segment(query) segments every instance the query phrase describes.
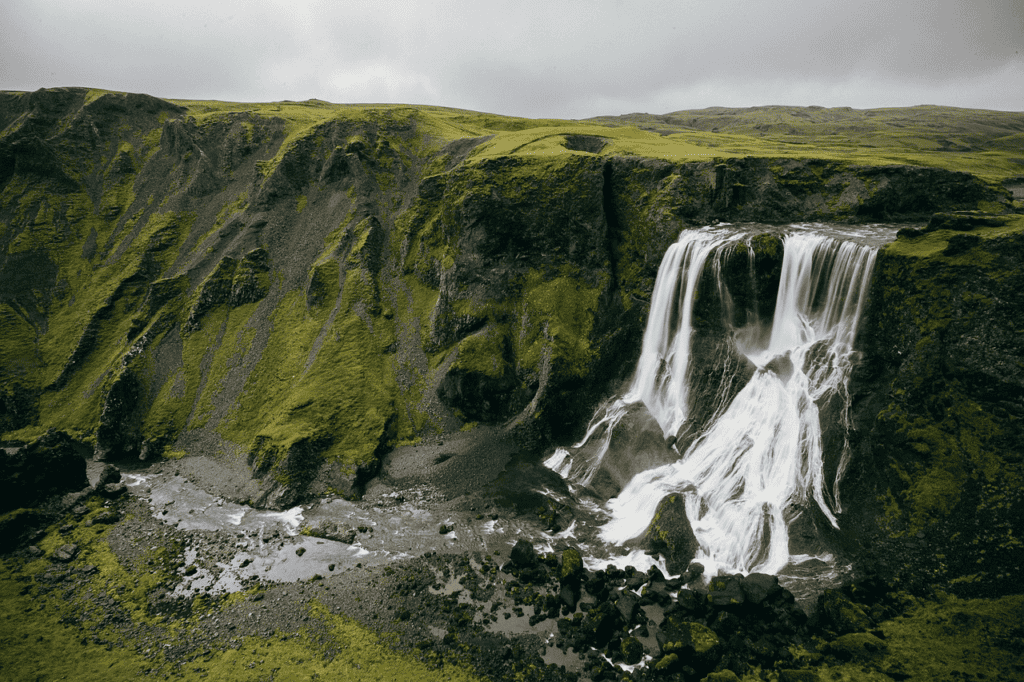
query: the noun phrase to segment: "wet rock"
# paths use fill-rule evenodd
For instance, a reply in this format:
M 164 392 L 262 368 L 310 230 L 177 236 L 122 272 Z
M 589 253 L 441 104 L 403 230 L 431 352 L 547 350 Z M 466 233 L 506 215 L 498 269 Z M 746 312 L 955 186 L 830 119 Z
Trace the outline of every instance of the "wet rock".
M 629 665 L 634 665 L 638 663 L 642 660 L 644 652 L 643 646 L 635 637 L 626 637 L 621 640 L 619 648 L 624 661 Z
M 101 488 L 106 485 L 120 483 L 122 478 L 119 470 L 113 464 L 105 464 L 99 476 L 96 486 L 97 488 Z
M 742 606 L 746 600 L 746 596 L 742 588 L 740 578 L 736 576 L 715 577 L 709 584 L 707 599 L 716 608 L 730 607 L 734 608 Z
M 562 584 L 572 583 L 579 584 L 584 574 L 582 558 L 578 550 L 572 548 L 562 551 L 559 579 Z
M 633 623 L 640 611 L 640 601 L 632 592 L 621 592 L 615 600 L 615 605 L 621 616 L 624 622 L 628 624 Z
M 559 592 L 559 598 L 562 603 L 571 610 L 575 609 L 581 595 L 581 589 L 578 583 L 570 583 L 562 583 Z
M 296 556 L 300 557 L 302 556 L 306 553 L 306 549 L 304 547 L 300 547 L 295 550 L 295 552 Z
M 674 653 L 699 673 L 710 671 L 718 661 L 722 647 L 718 635 L 708 627 L 699 623 L 691 622 L 668 616 L 662 624 L 656 637 L 663 653 Z
M 745 596 L 747 602 L 753 605 L 759 605 L 781 593 L 783 589 L 779 584 L 778 577 L 759 573 L 752 573 L 742 578 L 741 583 L 741 588 Z
M 692 561 L 698 550 L 699 546 L 686 513 L 685 496 L 680 494 L 673 494 L 665 497 L 659 504 L 656 512 L 642 539 L 641 546 L 650 552 L 661 554 L 666 559 L 666 566 L 671 574 L 682 574 Z
M 127 486 L 123 483 L 110 483 L 97 489 L 98 493 L 102 496 L 109 499 L 115 499 L 124 495 L 128 492 Z
M 526 540 L 521 539 L 516 542 L 511 552 L 511 561 L 516 567 L 525 568 L 533 566 L 537 561 L 537 556 L 534 548 L 532 544 Z
M 59 547 L 53 552 L 52 557 L 55 560 L 63 563 L 67 563 L 73 560 L 78 555 L 78 546 L 74 544 L 66 544 Z

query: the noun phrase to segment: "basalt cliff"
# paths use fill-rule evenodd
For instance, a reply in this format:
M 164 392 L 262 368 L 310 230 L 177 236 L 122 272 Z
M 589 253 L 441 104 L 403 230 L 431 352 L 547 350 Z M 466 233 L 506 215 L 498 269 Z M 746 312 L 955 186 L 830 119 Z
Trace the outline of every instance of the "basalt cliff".
M 357 496 L 388 450 L 420 439 L 493 424 L 527 451 L 578 437 L 598 403 L 625 380 L 635 361 L 660 257 L 683 230 L 717 221 L 911 223 L 878 257 L 853 387 L 855 453 L 844 493 L 846 534 L 835 541 L 864 554 L 872 541 L 890 547 L 882 563 L 907 579 L 996 593 L 1021 584 L 1021 458 L 1024 410 L 1024 219 L 1011 191 L 1021 183 L 999 168 L 988 176 L 922 163 L 808 152 L 736 152 L 712 133 L 645 130 L 612 122 L 529 121 L 433 107 L 332 105 L 317 101 L 255 105 L 167 101 L 148 96 L 70 88 L 0 95 L 0 433 L 14 450 L 55 429 L 100 460 L 175 458 L 195 451 L 244 463 L 251 477 L 249 502 L 278 509 L 325 491 Z

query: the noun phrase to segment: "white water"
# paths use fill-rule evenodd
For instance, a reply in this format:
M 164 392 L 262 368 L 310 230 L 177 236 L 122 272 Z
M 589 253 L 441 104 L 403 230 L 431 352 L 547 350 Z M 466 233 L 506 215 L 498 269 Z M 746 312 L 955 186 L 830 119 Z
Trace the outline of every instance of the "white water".
M 729 404 L 718 405 L 715 417 L 676 461 L 640 472 L 606 506 L 611 518 L 600 531 L 603 540 L 620 545 L 644 532 L 666 494 L 685 494 L 687 513 L 700 546 L 697 558 L 712 576 L 721 571 L 775 573 L 807 557 L 791 555 L 788 527 L 813 500 L 827 521 L 837 527 L 838 494 L 830 494 L 823 477 L 826 453 L 838 471 L 831 487 L 836 492 L 849 456 L 845 435 L 849 427 L 847 388 L 858 321 L 862 312 L 875 255 L 874 247 L 796 230 L 786 236 L 781 278 L 773 320 L 759 320 L 755 311 L 746 311 L 744 327 L 731 329 L 737 351 L 758 367 L 752 377 Z M 606 459 L 612 432 L 633 404 L 643 402 L 668 439 L 684 429 L 691 410 L 693 315 L 697 285 L 706 267 L 713 268 L 726 317 L 731 317 L 731 300 L 719 272 L 724 256 L 746 237 L 743 231 L 718 228 L 684 232 L 665 255 L 657 278 L 641 355 L 629 390 L 597 415 L 584 439 L 570 450 L 558 449 L 547 464 L 570 481 L 587 486 Z M 825 407 L 843 435 L 835 452 L 823 453 L 821 413 Z M 583 446 L 600 437 L 597 448 Z

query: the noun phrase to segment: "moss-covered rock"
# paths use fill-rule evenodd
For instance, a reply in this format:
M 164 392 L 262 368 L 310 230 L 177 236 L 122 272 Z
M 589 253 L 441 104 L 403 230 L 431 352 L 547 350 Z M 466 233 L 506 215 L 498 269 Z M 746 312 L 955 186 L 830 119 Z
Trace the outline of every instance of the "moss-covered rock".
M 650 551 L 661 554 L 665 559 L 668 570 L 673 574 L 682 574 L 693 560 L 700 548 L 686 512 L 686 500 L 683 494 L 668 495 L 659 503 L 654 517 L 643 536 L 643 546 Z
M 967 233 L 945 227 L 901 236 L 878 256 L 869 309 L 861 326 L 866 358 L 854 377 L 855 413 L 859 454 L 842 493 L 877 503 L 850 514 L 845 525 L 856 533 L 880 527 L 890 542 L 882 552 L 874 545 L 870 551 L 886 568 L 912 583 L 944 582 L 954 589 L 976 593 L 1008 589 L 1012 568 L 1024 560 L 1024 547 L 1013 535 L 1024 508 L 1020 487 L 1022 462 L 1018 445 L 1024 438 L 1024 344 L 1013 322 L 1021 308 L 1024 265 L 1024 218 L 999 216 L 992 226 L 972 220 L 973 231 Z M 948 248 L 962 234 L 976 238 L 959 250 Z

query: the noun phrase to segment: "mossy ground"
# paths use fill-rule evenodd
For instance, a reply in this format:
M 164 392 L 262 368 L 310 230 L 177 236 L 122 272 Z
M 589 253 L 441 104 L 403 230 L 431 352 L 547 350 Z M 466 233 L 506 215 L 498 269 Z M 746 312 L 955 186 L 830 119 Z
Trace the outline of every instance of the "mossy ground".
M 21 556 L 5 556 L 0 564 L 0 679 L 15 681 L 72 679 L 100 681 L 152 677 L 160 679 L 285 680 L 334 679 L 371 680 L 477 680 L 472 673 L 438 656 L 431 660 L 397 652 L 384 639 L 352 619 L 337 614 L 313 598 L 300 607 L 300 626 L 282 625 L 263 635 L 248 634 L 243 626 L 235 636 L 210 635 L 208 625 L 235 612 L 254 609 L 264 590 L 260 586 L 214 598 L 203 595 L 160 603 L 159 596 L 174 585 L 183 562 L 184 536 L 160 530 L 159 523 L 144 522 L 128 536 L 116 530 L 120 523 L 138 523 L 137 514 L 149 514 L 139 505 L 105 503 L 98 497 L 88 499 L 86 514 L 66 517 L 49 528 L 37 543 L 44 555 L 34 560 Z M 54 549 L 71 542 L 79 547 L 75 559 L 66 564 L 50 560 Z M 112 549 L 113 536 L 119 535 L 120 550 Z M 103 520 L 111 515 L 124 517 L 124 521 Z M 171 611 L 160 609 L 159 604 L 172 605 Z

